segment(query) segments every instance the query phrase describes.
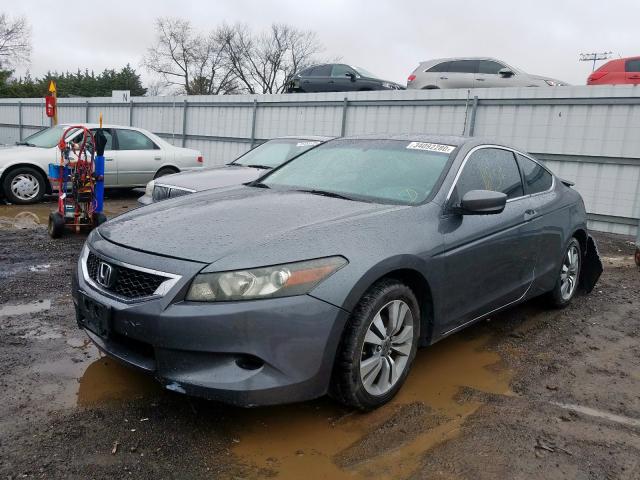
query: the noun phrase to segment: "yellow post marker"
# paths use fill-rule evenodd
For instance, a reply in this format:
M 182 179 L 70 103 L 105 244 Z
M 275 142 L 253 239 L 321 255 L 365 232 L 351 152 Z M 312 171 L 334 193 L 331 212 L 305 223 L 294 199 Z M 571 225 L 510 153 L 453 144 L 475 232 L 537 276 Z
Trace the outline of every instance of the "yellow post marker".
M 52 118 L 52 122 L 53 126 L 56 126 L 58 122 L 57 109 L 57 91 L 55 83 L 53 80 L 51 80 L 49 86 L 48 90 L 51 94 L 54 99 L 55 103 L 55 106 L 54 115 Z
M 103 123 L 103 116 L 102 111 L 99 115 L 99 127 L 101 130 Z

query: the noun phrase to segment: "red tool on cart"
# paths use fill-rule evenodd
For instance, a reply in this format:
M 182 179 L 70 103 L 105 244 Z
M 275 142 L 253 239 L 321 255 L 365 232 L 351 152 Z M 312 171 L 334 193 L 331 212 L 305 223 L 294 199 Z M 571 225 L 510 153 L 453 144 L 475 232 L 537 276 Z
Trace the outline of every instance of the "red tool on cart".
M 99 129 L 95 135 L 90 130 L 83 126 L 69 126 L 63 133 L 58 146 L 60 153 L 60 164 L 49 164 L 49 176 L 53 185 L 58 184 L 58 210 L 50 213 L 48 229 L 49 235 L 53 238 L 60 238 L 67 227 L 73 231 L 90 230 L 107 220 L 102 211 L 102 200 L 104 176 L 104 147 L 106 143 L 106 138 Z M 78 130 L 83 131 L 81 136 L 74 136 L 75 141 L 68 141 L 69 134 Z

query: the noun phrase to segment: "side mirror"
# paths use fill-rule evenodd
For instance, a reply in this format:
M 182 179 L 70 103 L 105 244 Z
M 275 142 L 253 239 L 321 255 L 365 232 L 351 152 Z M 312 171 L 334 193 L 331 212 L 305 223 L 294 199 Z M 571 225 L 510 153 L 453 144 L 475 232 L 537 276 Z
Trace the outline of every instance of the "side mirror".
M 356 81 L 356 74 L 352 72 L 349 72 L 344 75 L 349 78 L 350 78 L 351 81 L 354 82 Z
M 507 195 L 503 193 L 487 190 L 471 190 L 464 195 L 461 202 L 460 212 L 464 215 L 473 215 L 496 214 L 500 213 L 504 210 L 506 203 Z
M 498 72 L 499 75 L 506 78 L 513 76 L 514 76 L 514 72 L 510 69 L 505 67 L 505 68 L 500 69 Z

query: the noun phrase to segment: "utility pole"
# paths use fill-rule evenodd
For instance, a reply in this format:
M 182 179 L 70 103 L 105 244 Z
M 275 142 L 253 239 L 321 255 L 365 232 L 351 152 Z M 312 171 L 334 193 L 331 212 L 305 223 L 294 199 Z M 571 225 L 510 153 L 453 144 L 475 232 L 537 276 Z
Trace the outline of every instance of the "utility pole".
M 593 61 L 592 70 L 593 72 L 595 69 L 596 61 L 609 59 L 614 52 L 608 51 L 610 52 L 603 52 L 581 53 L 579 55 L 579 61 Z

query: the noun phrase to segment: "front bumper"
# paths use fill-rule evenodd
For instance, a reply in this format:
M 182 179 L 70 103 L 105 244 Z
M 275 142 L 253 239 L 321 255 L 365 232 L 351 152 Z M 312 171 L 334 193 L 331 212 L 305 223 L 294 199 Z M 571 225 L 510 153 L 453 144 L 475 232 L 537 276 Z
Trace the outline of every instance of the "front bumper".
M 173 270 L 183 277 L 165 296 L 135 303 L 127 303 L 114 299 L 85 281 L 80 264 L 74 273 L 73 295 L 78 323 L 101 350 L 118 360 L 154 375 L 167 389 L 243 406 L 251 406 L 295 402 L 318 397 L 327 392 L 338 342 L 348 315 L 346 311 L 308 295 L 241 302 L 201 303 L 180 300 L 188 287 L 189 280 L 203 265 L 183 262 L 183 271 Z M 79 305 L 81 294 L 111 309 L 109 337 L 104 338 L 87 329 Z M 148 268 L 158 268 L 154 262 L 144 263 L 150 255 L 135 252 L 136 257 Z M 91 249 L 107 261 L 109 257 L 103 251 Z M 177 260 L 166 261 L 175 265 Z

